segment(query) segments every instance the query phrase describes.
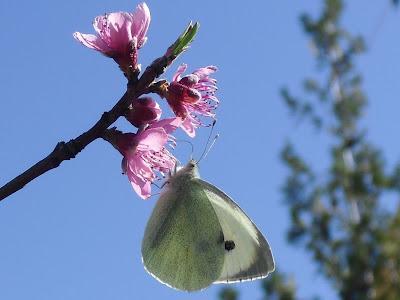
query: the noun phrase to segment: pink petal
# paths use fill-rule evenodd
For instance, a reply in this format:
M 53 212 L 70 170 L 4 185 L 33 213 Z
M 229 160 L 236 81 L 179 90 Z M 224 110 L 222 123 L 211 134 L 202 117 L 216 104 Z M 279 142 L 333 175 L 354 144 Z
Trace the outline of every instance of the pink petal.
M 144 183 L 140 188 L 140 191 L 139 196 L 144 199 L 146 199 L 150 197 L 151 195 L 151 183 L 149 182 Z
M 154 173 L 149 164 L 143 161 L 140 155 L 135 154 L 129 157 L 129 161 L 127 165 L 127 175 L 130 182 L 132 186 L 135 191 L 140 197 L 144 199 L 148 198 L 151 194 L 151 182 L 155 177 Z
M 110 13 L 107 17 L 107 25 L 109 31 L 107 35 L 110 37 L 109 46 L 113 49 L 119 52 L 125 52 L 127 46 L 132 39 L 132 37 L 130 29 L 132 25 L 132 21 L 129 14 L 125 12 L 117 12 L 115 13 Z
M 147 129 L 142 132 L 138 135 L 138 143 L 137 150 L 144 151 L 160 151 L 167 142 L 168 140 L 168 136 L 166 132 L 163 128 L 159 127 L 160 128 L 153 128 Z
M 176 130 L 182 123 L 182 119 L 178 117 L 174 118 L 171 118 L 163 119 L 152 124 L 151 124 L 149 128 L 155 128 L 160 127 L 164 129 L 167 134 L 169 134 Z
M 99 37 L 95 35 L 89 34 L 83 34 L 79 32 L 75 32 L 73 35 L 75 39 L 82 43 L 83 45 L 87 47 L 101 52 L 106 55 L 107 55 L 107 53 L 111 52 L 111 50 L 103 40 Z
M 103 15 L 95 17 L 94 21 L 93 22 L 93 26 L 96 32 L 99 36 L 103 38 L 107 36 L 108 32 L 108 23 L 107 19 L 108 15 L 106 14 L 104 15 Z M 110 39 L 105 39 L 105 42 L 108 42 L 109 40 Z
M 215 66 L 209 66 L 201 68 L 200 68 L 193 72 L 193 74 L 194 74 L 200 77 L 200 78 L 208 76 L 213 73 L 217 71 L 217 67 Z
M 151 169 L 151 164 L 143 159 L 143 154 L 142 156 L 140 152 L 137 152 L 133 155 L 129 157 L 129 161 L 128 168 L 129 166 L 129 171 L 133 172 L 137 177 L 144 181 L 152 181 L 155 177 L 155 175 L 152 168 Z
M 180 75 L 182 75 L 185 71 L 187 68 L 187 64 L 181 64 L 178 68 L 172 79 L 174 81 L 179 81 L 180 79 Z
M 146 36 L 149 26 L 151 19 L 151 17 L 149 9 L 146 3 L 140 3 L 136 8 L 134 12 L 131 15 L 132 20 L 133 24 L 131 31 L 132 36 L 137 36 L 138 46 L 138 48 L 141 48 L 147 40 Z
M 192 121 L 190 117 L 187 117 L 183 122 L 181 125 L 182 130 L 186 132 L 190 138 L 191 137 L 194 138 L 195 136 L 195 131 L 196 127 L 195 126 L 191 121 Z
M 151 184 L 149 181 L 145 181 L 132 174 L 132 175 L 129 179 L 130 182 L 135 192 L 143 199 L 145 199 L 151 196 Z

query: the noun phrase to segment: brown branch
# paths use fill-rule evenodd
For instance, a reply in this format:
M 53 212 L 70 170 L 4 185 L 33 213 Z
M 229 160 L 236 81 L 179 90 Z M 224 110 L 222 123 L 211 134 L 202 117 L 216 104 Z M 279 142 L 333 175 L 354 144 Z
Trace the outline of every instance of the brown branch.
M 129 106 L 132 100 L 138 97 L 149 90 L 154 80 L 162 74 L 174 58 L 163 56 L 154 61 L 145 71 L 139 80 L 128 83 L 128 87 L 125 93 L 110 111 L 104 112 L 99 120 L 87 131 L 66 143 L 62 141 L 58 143 L 53 151 L 46 157 L 12 180 L 0 188 L 0 201 L 24 187 L 28 183 L 46 172 L 57 167 L 65 160 L 69 160 L 73 158 L 89 144 L 102 136 L 103 132 L 119 118 Z

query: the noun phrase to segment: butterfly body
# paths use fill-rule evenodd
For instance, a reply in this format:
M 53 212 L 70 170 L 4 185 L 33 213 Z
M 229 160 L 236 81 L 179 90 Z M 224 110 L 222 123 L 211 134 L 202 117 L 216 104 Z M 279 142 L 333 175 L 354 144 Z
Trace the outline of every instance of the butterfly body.
M 213 283 L 225 283 L 266 277 L 274 268 L 274 263 L 268 243 L 252 222 L 232 199 L 213 185 L 200 179 L 195 161 L 191 161 L 169 178 L 148 222 L 142 244 L 142 257 L 146 270 L 160 281 L 176 289 L 189 291 L 200 290 L 207 287 Z

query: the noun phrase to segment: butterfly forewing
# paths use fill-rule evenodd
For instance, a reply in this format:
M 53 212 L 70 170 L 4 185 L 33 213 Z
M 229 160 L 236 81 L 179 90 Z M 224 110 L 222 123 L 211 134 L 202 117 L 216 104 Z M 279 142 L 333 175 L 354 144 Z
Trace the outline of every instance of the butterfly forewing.
M 265 277 L 274 270 L 274 260 L 268 243 L 264 237 L 247 215 L 243 211 L 231 198 L 222 191 L 213 185 L 200 179 L 196 179 L 201 185 L 212 205 L 216 213 L 223 231 L 225 243 L 225 256 L 223 268 L 219 277 L 214 283 L 224 283 L 255 279 Z
M 222 229 L 215 211 L 200 183 L 185 176 L 184 180 L 173 178 L 175 182 L 162 194 L 155 207 L 147 225 L 142 245 L 142 257 L 146 270 L 162 282 L 176 289 L 192 291 L 202 289 L 219 279 L 224 263 L 224 257 L 225 253 Z

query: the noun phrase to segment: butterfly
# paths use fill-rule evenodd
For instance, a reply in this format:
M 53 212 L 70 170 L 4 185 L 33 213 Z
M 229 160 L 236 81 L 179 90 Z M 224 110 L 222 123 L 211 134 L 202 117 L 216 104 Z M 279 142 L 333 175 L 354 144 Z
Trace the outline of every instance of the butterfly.
M 203 289 L 214 283 L 227 283 L 264 278 L 275 269 L 274 259 L 268 242 L 250 219 L 243 211 L 231 198 L 218 188 L 200 178 L 196 161 L 191 160 L 188 164 L 175 172 L 166 182 L 146 227 L 142 245 L 142 258 L 145 268 L 150 274 L 161 282 L 175 289 L 187 291 L 194 291 Z

